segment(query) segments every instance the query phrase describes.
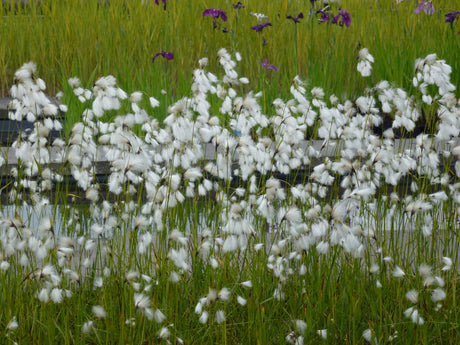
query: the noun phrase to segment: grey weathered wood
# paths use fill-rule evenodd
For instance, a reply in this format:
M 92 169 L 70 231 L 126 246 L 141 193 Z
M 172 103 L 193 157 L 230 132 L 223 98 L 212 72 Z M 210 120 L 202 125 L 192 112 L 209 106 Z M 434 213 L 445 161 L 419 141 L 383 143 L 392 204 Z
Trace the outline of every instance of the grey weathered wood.
M 0 120 L 7 120 L 9 119 L 8 114 L 9 105 L 13 98 L 9 97 L 0 97 Z M 56 105 L 58 105 L 62 104 L 58 98 L 53 97 L 49 97 L 49 100 Z M 61 112 L 59 117 L 63 117 Z
M 342 140 L 333 140 L 329 141 L 319 140 L 303 141 L 300 146 L 305 150 L 310 146 L 320 153 L 317 161 L 312 163 L 317 163 L 325 157 L 336 158 L 339 156 L 344 145 Z M 11 135 L 9 127 L 3 124 L 4 131 L 2 134 L 2 121 L 8 121 L 8 105 L 12 98 L 0 97 L 0 139 L 5 132 Z M 453 148 L 460 145 L 460 138 L 455 138 L 449 141 L 433 139 L 433 144 L 437 152 L 441 154 L 445 151 L 451 152 Z M 98 173 L 103 174 L 108 172 L 110 164 L 105 154 L 106 148 L 103 146 L 98 147 L 97 158 Z M 16 149 L 4 145 L 0 150 L 0 156 L 7 158 L 6 164 L 10 167 L 17 165 Z M 395 139 L 394 146 L 397 150 L 413 150 L 415 147 L 415 138 L 409 138 L 407 139 Z M 216 147 L 212 144 L 206 144 L 204 160 L 214 160 L 216 157 Z M 51 148 L 51 156 L 52 164 L 57 164 L 56 159 L 58 151 L 56 148 Z M 17 130 L 21 128 L 19 123 L 11 120 L 11 130 Z M 49 99 L 56 104 L 59 104 L 59 100 L 54 97 Z M 236 160 L 239 155 L 235 155 Z
M 309 146 L 313 146 L 314 149 L 319 152 L 319 161 L 326 157 L 332 158 L 336 158 L 340 156 L 340 148 L 343 147 L 343 143 L 340 139 L 324 143 L 322 140 L 316 140 L 312 141 L 304 141 L 300 146 L 306 150 Z M 436 151 L 441 154 L 445 151 L 451 152 L 453 148 L 460 145 L 460 138 L 455 138 L 454 140 L 446 141 L 435 141 L 434 146 Z M 16 154 L 16 149 L 12 147 L 0 147 L 0 156 L 7 158 L 6 165 L 11 166 L 15 166 L 18 162 Z M 415 139 L 395 139 L 395 148 L 398 150 L 411 150 L 415 149 Z M 109 167 L 110 163 L 105 153 L 108 148 L 105 146 L 99 146 L 97 152 L 96 161 L 107 168 Z M 205 150 L 206 154 L 204 159 L 210 161 L 214 160 L 217 154 L 216 147 L 212 144 L 207 144 Z M 54 164 L 61 163 L 57 161 L 57 156 L 60 151 L 61 150 L 52 146 L 51 151 L 51 163 Z M 235 153 L 235 159 L 238 159 L 238 155 Z
M 9 109 L 9 105 L 12 99 L 7 97 L 0 97 L 0 145 L 8 146 L 12 144 L 18 137 L 21 131 L 33 129 L 33 123 L 25 120 L 23 121 L 16 121 L 10 120 L 8 115 Z M 56 138 L 62 136 L 61 132 L 54 130 L 52 130 L 49 137 L 51 140 Z M 53 103 L 57 105 L 61 104 L 59 99 L 49 97 L 49 100 Z M 65 121 L 63 113 L 60 112 L 55 118 L 63 122 Z

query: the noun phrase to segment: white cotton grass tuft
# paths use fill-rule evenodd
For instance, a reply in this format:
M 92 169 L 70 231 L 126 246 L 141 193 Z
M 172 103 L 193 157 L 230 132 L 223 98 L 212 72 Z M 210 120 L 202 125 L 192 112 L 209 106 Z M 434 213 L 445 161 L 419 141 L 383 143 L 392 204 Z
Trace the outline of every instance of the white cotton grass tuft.
M 305 334 L 307 327 L 307 323 L 304 321 L 299 319 L 295 319 L 294 321 L 295 327 L 298 333 L 303 334 Z
M 421 264 L 418 269 L 420 276 L 424 278 L 431 277 L 432 275 L 432 270 L 431 266 L 430 266 L 426 264 Z
M 170 335 L 170 331 L 169 328 L 165 327 L 162 327 L 158 333 L 158 338 L 163 340 L 167 340 L 168 339 Z
M 328 253 L 329 251 L 329 243 L 326 241 L 321 241 L 317 244 L 316 249 L 319 252 L 317 253 L 323 254 L 323 255 Z
M 254 249 L 256 252 L 261 250 L 264 246 L 264 244 L 262 243 L 257 243 L 254 245 Z
M 369 77 L 371 74 L 372 67 L 371 63 L 375 62 L 373 57 L 369 52 L 367 48 L 362 48 L 359 53 L 357 68 L 358 72 L 364 77 Z
M 150 97 L 149 99 L 151 107 L 154 108 L 158 107 L 160 104 L 160 102 L 155 98 L 154 97 Z
M 231 293 L 227 288 L 222 288 L 219 292 L 218 291 L 217 298 L 223 301 L 228 301 L 230 299 Z
M 394 277 L 401 278 L 405 276 L 405 273 L 402 268 L 397 265 L 396 265 L 393 271 L 392 272 L 392 276 Z
M 436 277 L 433 277 L 433 280 L 435 284 L 439 287 L 444 287 L 445 285 L 445 281 L 442 277 L 438 276 L 434 276 Z
M 444 300 L 446 297 L 446 292 L 441 288 L 439 287 L 435 289 L 432 292 L 431 296 L 431 300 L 436 303 L 437 302 Z
M 6 330 L 9 331 L 14 331 L 18 329 L 19 325 L 18 320 L 17 322 L 16 316 L 13 316 L 6 326 Z
M 43 217 L 39 225 L 39 230 L 42 235 L 46 236 L 50 234 L 53 234 L 53 228 L 52 224 L 51 219 L 50 217 Z
M 411 319 L 413 323 L 419 325 L 423 325 L 425 321 L 424 320 L 419 314 L 419 312 L 414 306 L 409 308 L 404 311 L 404 314 L 406 317 Z
M 89 320 L 91 321 L 86 321 L 82 326 L 82 331 L 84 334 L 88 334 L 93 330 L 94 322 L 95 321 Z
M 181 279 L 179 274 L 175 271 L 171 271 L 170 275 L 169 276 L 169 281 L 173 283 L 178 283 L 180 280 Z
M 162 311 L 158 309 L 156 309 L 153 314 L 153 316 L 154 320 L 158 323 L 161 323 L 165 321 L 166 317 Z
M 44 303 L 48 303 L 49 299 L 50 299 L 49 294 L 49 289 L 47 288 L 43 288 L 38 292 L 37 297 L 38 298 L 40 302 Z
M 327 339 L 327 329 L 319 329 L 321 330 L 317 330 L 316 332 L 321 338 L 326 339 Z
M 250 15 L 257 18 L 258 21 L 264 21 L 268 20 L 268 18 L 265 14 L 261 13 L 258 13 L 250 12 Z
M 405 295 L 406 297 L 411 303 L 416 304 L 418 303 L 419 292 L 416 290 L 409 290 Z
M 322 99 L 325 95 L 324 90 L 322 88 L 318 87 L 314 87 L 311 91 L 312 96 L 313 98 L 317 98 Z
M 247 303 L 247 299 L 246 299 L 243 297 L 238 295 L 237 298 L 238 305 L 239 303 L 241 306 L 245 306 Z
M 304 343 L 304 336 L 300 335 L 299 336 L 293 331 L 292 330 L 285 338 L 285 339 L 288 343 L 296 345 L 303 345 Z
M 136 325 L 136 318 L 128 318 L 125 322 L 126 325 L 133 327 Z
M 134 293 L 134 300 L 135 308 L 139 308 L 139 309 L 143 310 L 150 307 L 151 305 L 151 299 L 147 296 L 141 293 Z
M 369 269 L 369 273 L 374 274 L 379 272 L 380 268 L 378 264 L 374 263 L 373 263 Z
M 69 86 L 73 88 L 74 89 L 78 88 L 79 86 L 80 88 L 81 83 L 79 79 L 80 78 L 74 77 L 70 78 L 69 77 L 68 82 Z
M 442 257 L 442 261 L 444 265 L 441 270 L 444 271 L 448 271 L 452 269 L 452 267 L 453 263 L 451 258 L 449 257 Z
M 57 304 L 60 304 L 63 300 L 63 290 L 58 288 L 53 288 L 50 293 L 50 297 L 53 302 Z
M 217 324 L 220 324 L 226 321 L 226 319 L 225 312 L 222 310 L 217 310 L 215 316 L 215 320 Z
M 240 285 L 246 288 L 252 288 L 253 284 L 252 286 L 252 281 L 250 280 L 242 282 L 241 281 Z
M 136 91 L 132 93 L 131 93 L 129 97 L 129 99 L 132 103 L 136 103 L 136 104 L 142 101 L 143 94 L 141 93 L 143 92 Z
M 387 263 L 391 263 L 393 260 L 393 258 L 389 256 L 384 256 L 382 260 Z
M 368 343 L 373 344 L 378 344 L 378 343 L 377 339 L 375 335 L 371 329 L 367 329 L 363 331 L 362 336 Z
M 203 311 L 200 316 L 199 318 L 199 322 L 202 324 L 206 324 L 209 318 L 209 313 L 207 311 Z
M 94 279 L 93 285 L 94 289 L 101 288 L 103 285 L 103 278 L 99 276 L 96 276 Z
M 107 313 L 103 307 L 99 305 L 96 305 L 92 307 L 92 311 L 95 316 L 100 319 L 105 319 L 107 315 Z
M 9 269 L 10 265 L 10 263 L 4 260 L 0 262 L 0 270 L 5 271 L 7 271 Z

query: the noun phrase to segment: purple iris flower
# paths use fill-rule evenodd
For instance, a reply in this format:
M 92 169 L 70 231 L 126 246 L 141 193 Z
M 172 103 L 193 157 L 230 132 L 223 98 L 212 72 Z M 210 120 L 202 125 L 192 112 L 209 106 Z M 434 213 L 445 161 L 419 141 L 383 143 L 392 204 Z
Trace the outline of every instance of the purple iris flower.
M 321 13 L 321 18 L 318 20 L 321 22 L 325 22 L 329 21 L 330 17 L 328 12 L 327 12 L 322 9 L 316 11 L 317 15 L 319 13 Z
M 460 11 L 454 11 L 456 12 L 452 12 L 445 14 L 446 18 L 445 22 L 451 24 L 452 27 L 453 25 L 453 24 L 457 17 L 458 15 L 460 18 Z M 459 35 L 460 35 L 460 31 L 456 34 Z
M 340 9 L 339 13 L 337 16 L 333 16 L 332 22 L 333 24 L 346 25 L 348 28 L 351 24 L 351 16 L 346 10 Z M 341 17 L 341 21 L 339 22 L 340 17 Z
M 244 8 L 246 7 L 240 2 L 242 1 L 238 1 L 238 3 L 232 5 L 235 10 L 238 10 Z
M 290 19 L 292 19 L 294 22 L 296 24 L 300 22 L 300 19 L 304 18 L 304 16 L 302 12 L 301 12 L 296 16 L 292 16 L 290 15 L 285 18 Z
M 338 24 L 338 20 L 340 19 L 340 14 L 337 15 L 332 17 L 332 23 L 334 24 Z
M 164 10 L 166 10 L 166 4 L 167 0 L 161 0 L 161 2 L 162 2 L 164 6 Z M 158 5 L 159 5 L 160 0 L 159 2 L 159 0 L 155 0 L 155 4 Z
M 351 17 L 350 13 L 347 12 L 342 9 L 341 8 L 339 12 L 342 17 L 342 21 L 348 28 L 351 24 Z
M 220 9 L 209 8 L 211 9 L 206 9 L 202 14 L 203 18 L 205 16 L 210 16 L 215 19 L 219 18 L 220 17 L 223 21 L 227 21 L 227 15 L 225 11 Z
M 152 62 L 154 62 L 156 58 L 160 56 L 160 55 L 164 57 L 164 58 L 168 60 L 172 60 L 174 57 L 173 53 L 169 52 L 165 52 L 163 49 L 162 51 L 154 55 L 153 59 L 152 57 Z
M 420 0 L 419 3 L 419 4 L 415 10 L 414 9 L 414 13 L 418 14 L 423 8 L 423 10 L 426 14 L 431 15 L 435 13 L 435 9 L 431 1 Z
M 261 63 L 262 67 L 262 69 L 268 69 L 266 70 L 270 69 L 276 71 L 278 71 L 278 68 L 273 65 L 269 64 L 267 59 L 263 59 Z
M 255 30 L 257 32 L 261 32 L 265 27 L 272 26 L 272 24 L 268 22 L 264 22 L 266 23 L 262 23 L 258 25 L 251 27 L 251 29 Z
M 445 22 L 448 23 L 453 23 L 458 15 L 459 17 L 460 15 L 460 11 L 454 11 L 456 12 L 451 12 L 446 14 L 445 16 L 446 18 Z

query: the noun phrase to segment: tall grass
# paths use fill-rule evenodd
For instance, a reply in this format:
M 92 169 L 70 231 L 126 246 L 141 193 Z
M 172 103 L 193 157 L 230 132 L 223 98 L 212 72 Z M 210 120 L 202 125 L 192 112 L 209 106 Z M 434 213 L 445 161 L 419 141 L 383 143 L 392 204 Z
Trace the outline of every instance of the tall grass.
M 36 62 L 51 94 L 63 89 L 69 75 L 77 75 L 89 83 L 97 76 L 112 74 L 117 76 L 121 86 L 128 91 L 141 90 L 158 97 L 163 88 L 171 99 L 187 91 L 191 74 L 199 58 L 212 54 L 222 46 L 243 56 L 242 73 L 250 79 L 253 86 L 264 91 L 269 99 L 280 95 L 295 75 L 307 80 L 310 87 L 320 86 L 343 99 L 361 94 L 368 83 L 352 72 L 360 46 L 368 47 L 377 60 L 372 78 L 376 80 L 390 80 L 400 86 L 410 90 L 413 71 L 412 61 L 416 58 L 435 52 L 455 69 L 459 69 L 460 53 L 458 37 L 444 19 L 447 12 L 457 10 L 452 1 L 442 0 L 436 2 L 436 13 L 431 15 L 413 13 L 416 1 L 405 1 L 398 5 L 393 1 L 360 1 L 346 0 L 330 5 L 332 16 L 341 6 L 351 14 L 352 22 L 350 27 L 319 23 L 316 15 L 308 16 L 311 6 L 309 1 L 268 2 L 257 0 L 246 3 L 246 7 L 236 12 L 228 1 L 198 2 L 168 1 L 166 11 L 152 1 L 112 1 L 108 4 L 102 1 L 66 1 L 48 0 L 26 7 L 3 6 L 0 48 L 0 92 L 6 96 L 13 77 L 13 72 L 25 62 L 31 60 Z M 228 21 L 221 24 L 230 31 L 224 34 L 220 28 L 213 30 L 211 17 L 202 17 L 202 12 L 211 6 L 227 11 Z M 263 12 L 273 25 L 259 34 L 250 29 L 258 22 L 249 12 Z M 151 62 L 153 55 L 163 49 L 174 53 L 175 60 Z M 261 73 L 261 59 L 266 59 L 279 68 L 278 72 Z M 303 12 L 305 17 L 297 26 L 285 16 Z M 160 119 L 165 116 L 165 109 L 160 108 L 157 115 Z M 453 83 L 458 84 L 458 75 L 453 75 Z M 316 2 L 314 9 L 320 9 L 320 2 Z M 215 61 L 210 61 L 211 67 L 215 67 Z M 268 44 L 263 46 L 263 37 Z

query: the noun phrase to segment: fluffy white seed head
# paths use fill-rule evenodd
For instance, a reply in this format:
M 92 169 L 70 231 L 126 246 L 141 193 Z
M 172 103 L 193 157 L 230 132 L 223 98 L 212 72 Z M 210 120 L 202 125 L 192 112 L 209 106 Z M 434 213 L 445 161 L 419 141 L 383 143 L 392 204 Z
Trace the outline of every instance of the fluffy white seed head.
M 96 305 L 92 307 L 92 311 L 95 316 L 100 319 L 102 319 L 106 318 L 107 314 L 105 310 L 102 306 L 98 305 Z

